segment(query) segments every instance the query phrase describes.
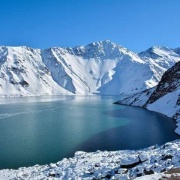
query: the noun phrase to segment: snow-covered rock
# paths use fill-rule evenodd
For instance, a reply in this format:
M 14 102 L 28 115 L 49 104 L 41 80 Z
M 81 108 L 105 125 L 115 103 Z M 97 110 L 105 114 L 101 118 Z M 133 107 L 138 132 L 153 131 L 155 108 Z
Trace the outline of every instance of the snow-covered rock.
M 134 53 L 119 45 L 106 40 L 97 42 L 84 46 L 80 46 L 73 48 L 65 48 L 55 47 L 43 50 L 24 47 L 10 47 L 0 46 L 0 95 L 3 96 L 35 95 L 70 94 L 91 94 L 98 93 L 106 95 L 109 94 L 132 94 L 154 87 L 160 80 L 163 73 L 175 63 L 180 60 L 180 54 L 178 48 L 176 49 L 157 47 L 149 48 L 151 49 L 138 54 Z
M 178 62 L 171 68 L 164 73 L 161 80 L 156 87 L 150 89 L 136 94 L 125 99 L 121 100 L 116 103 L 143 107 L 147 108 L 149 110 L 161 113 L 169 117 L 174 118 L 177 122 L 177 129 L 174 131 L 179 134 L 180 134 L 180 62 Z
M 172 169 L 180 167 L 180 140 L 175 140 L 177 141 L 167 143 L 159 147 L 155 147 L 155 146 L 140 150 L 133 150 L 111 151 L 98 151 L 89 153 L 83 152 L 77 152 L 74 157 L 70 158 L 65 158 L 55 164 L 45 165 L 37 165 L 30 167 L 23 167 L 16 170 L 8 169 L 0 170 L 0 179 L 5 180 L 21 179 L 24 180 L 29 179 L 33 180 L 44 179 L 84 179 L 88 180 L 95 179 L 124 179 L 122 180 L 135 179 L 143 180 L 150 179 L 158 179 L 165 176 L 172 177 L 179 177 L 178 174 L 164 174 L 164 172 L 171 170 L 169 173 L 174 172 L 178 172 L 179 170 L 174 171 L 170 169 Z M 127 168 L 121 168 L 126 164 Z
M 128 96 L 128 97 L 117 102 L 114 103 L 118 104 L 122 104 L 127 105 L 138 106 L 142 107 L 149 98 L 156 88 L 156 85 L 155 87 L 145 90 L 139 93 L 137 93 L 131 96 Z

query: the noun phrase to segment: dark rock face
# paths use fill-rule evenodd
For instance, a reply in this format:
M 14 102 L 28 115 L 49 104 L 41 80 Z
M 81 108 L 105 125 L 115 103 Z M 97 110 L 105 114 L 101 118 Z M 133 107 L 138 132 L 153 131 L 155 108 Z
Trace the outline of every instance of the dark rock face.
M 24 80 L 19 83 L 23 86 L 29 86 L 29 83 Z
M 122 165 L 119 167 L 124 168 L 128 168 L 126 169 L 132 168 L 142 163 L 142 162 L 139 158 L 139 161 L 134 163 L 130 163 L 126 165 Z
M 145 175 L 149 175 L 154 174 L 154 171 L 150 170 L 149 171 L 145 170 L 144 173 Z
M 172 92 L 178 88 L 180 87 L 180 62 L 178 62 L 171 68 L 165 72 L 155 91 L 152 94 L 144 106 L 148 105 L 146 104 L 151 104 L 155 102 L 158 99 L 162 97 L 168 93 Z M 179 97 L 177 104 L 177 105 L 180 104 L 180 99 Z

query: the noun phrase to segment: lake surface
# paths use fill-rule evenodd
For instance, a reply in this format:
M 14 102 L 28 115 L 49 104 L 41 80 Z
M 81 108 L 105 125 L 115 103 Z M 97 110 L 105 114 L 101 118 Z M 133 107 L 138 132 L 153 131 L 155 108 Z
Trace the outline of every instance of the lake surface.
M 160 144 L 177 139 L 179 136 L 173 132 L 176 126 L 174 121 L 160 114 L 154 113 L 140 108 L 117 105 L 112 103 L 120 99 L 120 97 L 96 96 L 55 96 L 53 97 L 37 97 L 15 98 L 0 98 L 0 169 L 9 168 L 17 168 L 23 166 L 31 166 L 37 164 L 43 164 L 58 161 L 65 157 L 73 156 L 74 152 L 80 150 L 86 151 L 107 150 L 136 149 L 141 149 L 156 144 Z

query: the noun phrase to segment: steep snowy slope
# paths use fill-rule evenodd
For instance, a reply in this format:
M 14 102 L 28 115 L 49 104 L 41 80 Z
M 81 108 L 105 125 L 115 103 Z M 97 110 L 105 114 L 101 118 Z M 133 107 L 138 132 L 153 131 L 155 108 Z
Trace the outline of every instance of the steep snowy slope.
M 166 116 L 171 117 L 177 120 L 178 124 L 177 123 L 178 127 L 175 131 L 180 134 L 180 62 L 179 62 L 174 65 L 174 66 L 164 73 L 161 80 L 158 84 L 157 87 L 138 93 L 132 96 L 118 102 L 118 103 L 131 105 L 145 107 L 150 110 L 153 111 L 159 112 L 166 115 Z
M 43 63 L 40 54 L 40 50 L 36 49 L 36 50 L 30 48 L 24 47 L 0 47 L 0 95 L 3 96 L 17 96 L 24 95 L 22 96 L 35 95 L 40 95 L 63 94 L 71 94 L 71 93 L 64 89 L 63 89 L 52 79 L 51 74 L 44 64 Z
M 134 54 L 134 56 L 124 56 L 121 61 L 119 61 L 115 69 L 115 73 L 113 76 L 111 81 L 110 81 L 99 89 L 102 95 L 103 94 L 108 94 L 112 95 L 119 94 L 125 94 L 127 95 L 136 93 L 156 85 L 157 81 L 147 84 L 146 82 L 151 80 L 153 76 L 153 73 L 150 68 L 149 64 L 140 59 L 137 55 Z
M 69 94 L 69 92 L 76 94 L 91 94 L 98 93 L 103 95 L 114 94 L 112 95 L 123 94 L 132 94 L 154 87 L 160 80 L 163 73 L 174 64 L 180 60 L 180 56 L 179 49 L 173 49 L 158 47 L 149 48 L 148 50 L 138 54 L 134 53 L 123 47 L 107 40 L 101 41 L 84 46 L 80 46 L 73 48 L 60 48 L 56 47 L 43 50 L 24 47 L 0 47 L 0 70 L 1 68 L 0 77 L 0 95 L 10 96 L 21 95 L 33 95 L 56 94 Z
M 149 50 L 147 50 L 147 53 L 141 53 L 138 55 L 118 45 L 107 40 L 105 41 L 101 41 L 84 46 L 77 47 L 73 48 L 53 48 L 46 50 L 42 51 L 43 60 L 46 65 L 52 74 L 55 81 L 62 87 L 76 94 L 83 94 L 96 93 L 99 91 L 100 94 L 131 94 L 136 93 L 141 91 L 155 86 L 160 81 L 162 74 L 176 62 L 180 61 L 180 56 L 174 51 L 170 49 L 166 48 L 159 50 L 159 47 L 153 47 L 154 51 L 156 51 L 157 55 L 156 59 L 151 58 L 149 54 Z
M 71 48 L 53 48 L 46 50 L 42 51 L 43 60 L 46 65 L 52 74 L 55 81 L 61 86 L 76 94 L 83 94 L 96 93 L 98 88 L 102 86 L 111 80 L 114 73 L 114 69 L 118 62 L 122 60 L 124 56 L 129 56 L 133 53 L 122 47 L 107 40 L 89 44 L 90 45 Z
M 153 87 L 157 85 L 157 84 L 160 80 L 164 72 L 171 67 L 177 62 L 180 61 L 180 54 L 178 54 L 178 48 L 174 50 L 169 48 L 157 46 L 155 46 L 145 51 L 138 54 L 138 56 L 134 55 L 130 57 L 124 57 L 117 65 L 115 69 L 116 72 L 113 76 L 112 80 L 104 86 L 101 87 L 100 90 L 102 94 L 133 94 Z

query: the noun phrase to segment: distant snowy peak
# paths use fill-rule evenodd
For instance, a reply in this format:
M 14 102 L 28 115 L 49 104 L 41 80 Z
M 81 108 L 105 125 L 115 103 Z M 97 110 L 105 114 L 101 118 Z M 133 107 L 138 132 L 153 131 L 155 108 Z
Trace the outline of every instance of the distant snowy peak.
M 177 57 L 178 56 L 175 51 L 171 48 L 160 46 L 154 46 L 144 51 L 139 53 L 138 55 L 141 57 L 147 57 L 155 59 L 157 58 L 161 58 L 165 56 L 173 56 Z
M 160 46 L 154 46 L 138 54 L 140 58 L 147 62 L 151 62 L 151 64 L 157 68 L 164 68 L 164 70 L 166 70 L 172 67 L 176 62 L 180 61 L 180 54 L 176 53 L 178 52 L 178 48 L 177 50 L 171 48 Z M 162 77 L 162 74 L 161 75 Z

